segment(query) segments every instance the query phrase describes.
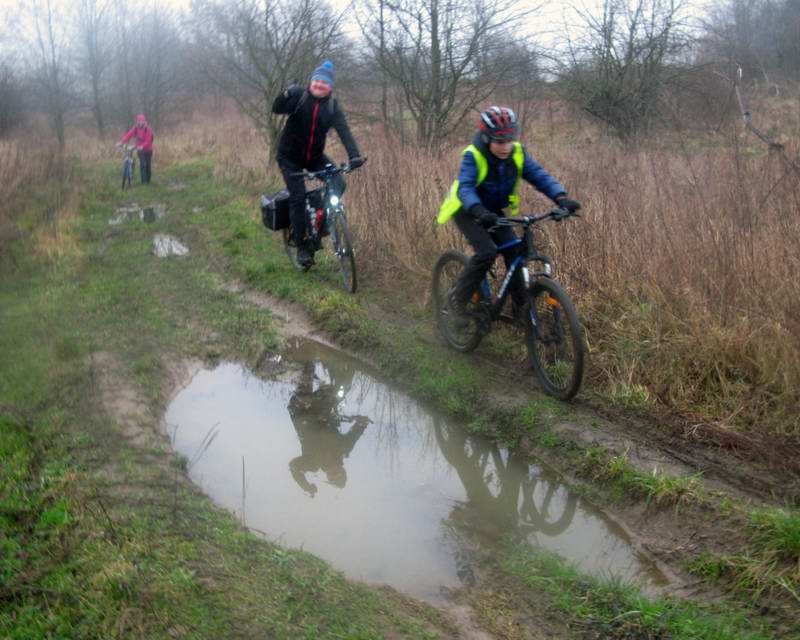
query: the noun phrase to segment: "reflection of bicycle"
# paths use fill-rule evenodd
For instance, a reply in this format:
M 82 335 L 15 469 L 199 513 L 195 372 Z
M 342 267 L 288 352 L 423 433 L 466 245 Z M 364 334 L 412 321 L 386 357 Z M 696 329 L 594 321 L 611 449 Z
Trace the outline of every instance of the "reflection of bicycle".
M 492 323 L 499 320 L 514 323 L 515 319 L 502 313 L 512 280 L 517 270 L 521 270 L 526 289 L 527 304 L 522 317 L 529 360 L 546 393 L 563 400 L 571 399 L 580 388 L 583 376 L 585 350 L 581 327 L 573 304 L 567 294 L 553 278 L 551 260 L 538 252 L 534 243 L 533 226 L 547 219 L 559 221 L 575 214 L 557 207 L 544 215 L 500 218 L 497 226 L 521 225 L 524 230 L 523 236 L 498 247 L 499 253 L 524 243 L 523 252 L 512 261 L 503 280 L 499 282 L 495 269 L 491 269 L 467 306 L 467 321 L 452 312 L 449 303 L 449 295 L 469 258 L 459 251 L 448 251 L 439 258 L 433 270 L 433 299 L 434 311 L 440 332 L 451 347 L 462 352 L 474 350 L 491 328 Z M 542 270 L 530 274 L 527 267 L 530 262 L 542 263 Z
M 454 509 L 451 519 L 477 531 L 484 530 L 487 519 L 494 526 L 499 526 L 505 532 L 516 532 L 527 534 L 539 532 L 548 536 L 555 536 L 564 532 L 573 521 L 577 508 L 578 496 L 570 493 L 559 507 L 560 513 L 555 513 L 551 504 L 558 491 L 558 485 L 543 480 L 544 494 L 540 506 L 536 502 L 535 491 L 540 478 L 530 476 L 529 467 L 520 456 L 512 452 L 504 459 L 496 445 L 482 442 L 466 435 L 462 430 L 443 425 L 439 420 L 434 423 L 435 436 L 444 457 L 456 471 L 467 494 L 467 502 Z
M 122 148 L 125 153 L 122 169 L 122 189 L 125 189 L 126 187 L 131 188 L 135 165 L 135 159 L 133 153 L 136 148 L 134 145 L 124 145 Z
M 330 236 L 333 254 L 338 261 L 344 288 L 351 293 L 355 293 L 357 286 L 356 265 L 351 235 L 341 197 L 336 191 L 334 182 L 337 175 L 353 171 L 346 163 L 336 168 L 333 164 L 328 164 L 321 169 L 313 172 L 306 171 L 293 173 L 293 176 L 303 177 L 307 180 L 319 180 L 325 184 L 319 188 L 306 193 L 307 233 L 311 251 L 316 252 L 322 248 L 322 241 L 325 236 Z M 283 230 L 283 241 L 288 256 L 295 270 L 307 270 L 313 263 L 305 266 L 300 264 L 297 258 L 293 232 L 291 225 Z

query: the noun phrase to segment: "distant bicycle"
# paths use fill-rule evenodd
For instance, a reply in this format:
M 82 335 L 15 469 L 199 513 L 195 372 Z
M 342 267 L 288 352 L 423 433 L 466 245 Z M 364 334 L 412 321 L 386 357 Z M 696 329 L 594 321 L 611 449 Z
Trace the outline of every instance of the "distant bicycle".
M 133 153 L 136 149 L 136 146 L 132 145 L 117 145 L 125 152 L 122 169 L 122 189 L 131 188 L 135 166 L 135 158 Z
M 345 163 L 337 167 L 329 163 L 321 169 L 313 172 L 304 171 L 292 174 L 310 180 L 319 180 L 325 184 L 321 187 L 306 193 L 306 205 L 308 238 L 315 253 L 322 248 L 324 237 L 330 236 L 332 252 L 338 261 L 344 289 L 351 293 L 355 293 L 357 286 L 356 262 L 351 235 L 341 195 L 336 193 L 333 183 L 335 176 L 355 170 Z M 296 244 L 294 238 L 291 223 L 283 229 L 283 243 L 288 256 L 294 268 L 299 271 L 308 270 L 314 263 L 304 267 L 297 260 Z
M 450 308 L 449 294 L 469 259 L 460 251 L 448 251 L 439 258 L 433 270 L 433 303 L 436 322 L 440 332 L 451 347 L 462 352 L 474 350 L 491 328 L 492 323 L 499 320 L 523 325 L 529 360 L 546 393 L 562 400 L 569 400 L 578 392 L 583 378 L 585 350 L 581 326 L 574 306 L 564 289 L 554 280 L 551 260 L 538 252 L 534 242 L 533 226 L 547 219 L 559 221 L 578 214 L 557 207 L 545 214 L 505 218 L 499 218 L 497 224 L 503 226 L 518 225 L 524 228 L 523 236 L 498 247 L 499 251 L 524 243 L 524 252 L 513 260 L 503 281 L 499 282 L 495 269 L 491 269 L 467 306 L 467 320 L 460 319 Z M 527 305 L 518 318 L 502 314 L 514 273 L 521 269 L 527 291 Z M 527 267 L 530 262 L 541 262 L 541 270 L 530 273 Z

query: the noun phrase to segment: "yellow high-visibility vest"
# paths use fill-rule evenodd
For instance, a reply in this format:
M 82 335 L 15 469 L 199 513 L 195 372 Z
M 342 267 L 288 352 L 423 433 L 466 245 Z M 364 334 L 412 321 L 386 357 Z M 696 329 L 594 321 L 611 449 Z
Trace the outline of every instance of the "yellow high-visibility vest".
M 512 215 L 518 215 L 520 200 L 518 192 L 524 161 L 524 153 L 521 143 L 515 142 L 512 156 L 517 169 L 517 174 L 512 193 L 509 197 L 509 208 Z M 438 224 L 444 224 L 462 208 L 462 203 L 458 196 L 459 181 L 455 180 L 448 194 L 440 208 L 437 218 Z M 470 144 L 462 153 L 462 158 L 468 151 L 472 154 L 477 166 L 478 172 L 476 187 L 484 181 L 488 173 L 488 162 L 486 158 L 474 145 Z

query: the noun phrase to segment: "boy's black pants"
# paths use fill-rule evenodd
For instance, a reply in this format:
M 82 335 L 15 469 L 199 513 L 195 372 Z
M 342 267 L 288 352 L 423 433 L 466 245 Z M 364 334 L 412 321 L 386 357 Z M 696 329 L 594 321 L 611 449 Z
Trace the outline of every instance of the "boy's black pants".
M 455 285 L 455 296 L 459 301 L 468 302 L 473 292 L 477 290 L 483 278 L 493 264 L 498 252 L 497 247 L 518 238 L 510 226 L 499 227 L 491 232 L 487 231 L 476 219 L 462 210 L 454 216 L 455 223 L 475 251 Z M 519 269 L 510 283 L 510 293 L 513 301 L 518 309 L 523 307 L 527 301 L 522 273 Z M 523 244 L 518 244 L 502 251 L 507 269 L 509 268 L 514 258 L 522 253 L 524 249 Z

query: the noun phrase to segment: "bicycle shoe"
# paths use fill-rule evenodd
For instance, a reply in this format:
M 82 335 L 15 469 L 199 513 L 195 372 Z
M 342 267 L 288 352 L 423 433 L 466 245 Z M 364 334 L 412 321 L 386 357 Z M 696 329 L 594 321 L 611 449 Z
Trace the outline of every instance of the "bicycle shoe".
M 306 268 L 311 266 L 314 262 L 313 257 L 311 253 L 308 248 L 304 245 L 299 248 L 297 252 L 297 261 L 299 265 Z

